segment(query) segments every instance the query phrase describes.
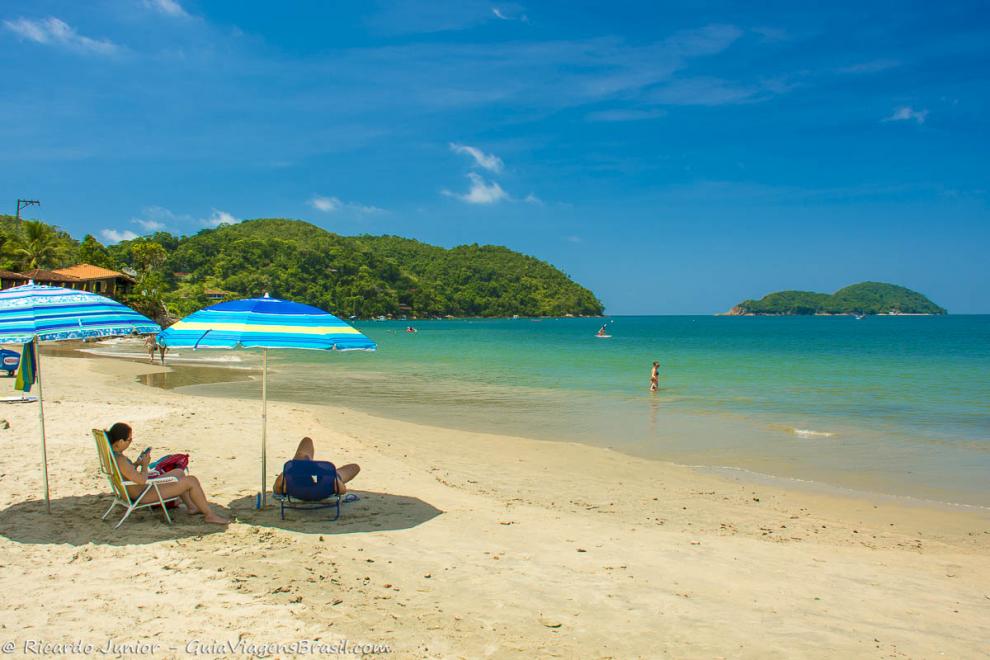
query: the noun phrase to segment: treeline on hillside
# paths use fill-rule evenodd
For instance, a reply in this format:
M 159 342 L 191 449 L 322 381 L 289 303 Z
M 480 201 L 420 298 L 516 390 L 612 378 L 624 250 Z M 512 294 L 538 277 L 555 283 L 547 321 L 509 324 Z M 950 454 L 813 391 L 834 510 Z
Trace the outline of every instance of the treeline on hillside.
M 127 268 L 137 272 L 138 284 L 128 303 L 157 318 L 182 316 L 208 304 L 206 289 L 226 291 L 231 299 L 264 293 L 312 304 L 346 317 L 523 316 L 601 315 L 604 307 L 592 293 L 549 264 L 503 247 L 469 245 L 446 249 L 395 236 L 341 236 L 298 220 L 260 219 L 204 230 L 185 238 L 161 232 L 105 247 L 89 234 L 79 241 L 41 222 L 2 222 L 0 265 L 8 269 L 53 268 L 83 262 L 114 269 Z
M 799 291 L 784 291 L 772 293 L 758 300 L 747 300 L 734 307 L 730 314 L 737 315 L 797 315 L 832 314 L 945 314 L 946 310 L 919 293 L 898 285 L 875 282 L 864 282 L 843 288 L 833 294 Z

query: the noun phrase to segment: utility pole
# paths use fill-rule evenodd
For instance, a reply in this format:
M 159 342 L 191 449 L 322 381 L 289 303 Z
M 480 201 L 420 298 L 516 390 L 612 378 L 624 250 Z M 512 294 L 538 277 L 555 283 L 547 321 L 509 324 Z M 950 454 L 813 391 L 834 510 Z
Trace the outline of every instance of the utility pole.
M 18 223 L 19 223 L 21 219 L 20 214 L 22 209 L 26 208 L 33 205 L 37 205 L 40 206 L 40 201 L 36 200 L 18 199 L 17 204 L 16 218 Z

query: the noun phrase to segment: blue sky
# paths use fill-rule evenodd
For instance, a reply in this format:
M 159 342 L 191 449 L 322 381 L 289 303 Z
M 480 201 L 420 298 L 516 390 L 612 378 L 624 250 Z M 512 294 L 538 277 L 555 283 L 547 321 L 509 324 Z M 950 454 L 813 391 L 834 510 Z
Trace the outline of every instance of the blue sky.
M 830 291 L 861 280 L 889 281 L 916 288 L 956 313 L 990 312 L 988 118 L 990 102 L 990 12 L 984 3 L 878 2 L 458 2 L 101 0 L 83 3 L 9 0 L 0 5 L 0 145 L 0 209 L 12 213 L 18 196 L 42 200 L 35 214 L 79 237 L 88 232 L 107 242 L 160 228 L 186 235 L 219 223 L 259 217 L 301 218 L 342 234 L 397 234 L 445 246 L 474 242 L 500 244 L 549 261 L 597 293 L 611 313 L 708 313 L 726 309 L 739 300 L 784 288 Z

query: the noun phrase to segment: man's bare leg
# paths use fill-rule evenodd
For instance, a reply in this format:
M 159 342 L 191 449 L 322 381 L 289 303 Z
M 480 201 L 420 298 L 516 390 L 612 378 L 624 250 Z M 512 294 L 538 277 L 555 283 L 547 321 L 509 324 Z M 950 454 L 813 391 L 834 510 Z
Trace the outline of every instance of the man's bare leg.
M 360 471 L 360 466 L 357 464 L 348 464 L 337 468 L 337 495 L 344 495 L 347 491 L 345 484 L 354 478 Z
M 295 453 L 292 460 L 314 460 L 315 453 L 315 449 L 313 441 L 310 437 L 304 437 L 300 442 Z M 273 487 L 273 493 L 282 494 L 284 490 L 283 483 L 283 477 L 280 473 L 276 478 Z
M 315 450 L 313 440 L 309 437 L 304 437 L 300 442 L 294 455 L 293 460 L 314 460 L 315 454 Z

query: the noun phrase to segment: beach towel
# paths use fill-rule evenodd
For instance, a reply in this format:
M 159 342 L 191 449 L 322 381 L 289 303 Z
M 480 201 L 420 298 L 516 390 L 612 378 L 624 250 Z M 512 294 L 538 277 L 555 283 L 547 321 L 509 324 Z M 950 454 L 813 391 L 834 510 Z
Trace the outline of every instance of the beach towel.
M 20 362 L 16 376 L 15 389 L 25 392 L 29 392 L 32 386 L 36 381 L 36 363 L 35 346 L 33 341 L 23 343 Z

